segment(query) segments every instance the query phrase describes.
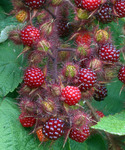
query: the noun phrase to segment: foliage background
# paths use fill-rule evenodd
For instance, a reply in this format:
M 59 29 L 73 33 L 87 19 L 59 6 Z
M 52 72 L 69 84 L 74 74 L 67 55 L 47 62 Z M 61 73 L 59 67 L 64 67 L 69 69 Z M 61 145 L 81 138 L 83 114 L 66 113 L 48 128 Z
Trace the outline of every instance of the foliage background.
M 26 129 L 22 127 L 18 120 L 18 115 L 19 117 L 20 112 L 16 103 L 16 97 L 18 96 L 17 91 L 18 87 L 22 81 L 23 74 L 23 70 L 26 66 L 26 62 L 21 55 L 17 60 L 17 56 L 18 56 L 22 50 L 23 46 L 21 45 L 16 45 L 8 39 L 8 32 L 11 30 L 23 25 L 18 23 L 14 17 L 7 14 L 12 10 L 12 6 L 10 0 L 6 1 L 2 0 L 0 2 L 0 149 L 3 150 L 46 150 L 50 149 L 55 150 L 61 150 L 63 145 L 64 137 L 61 138 L 52 144 L 48 142 L 41 145 L 36 136 L 37 135 L 29 134 L 32 129 Z M 125 135 L 125 120 L 124 122 L 125 115 L 124 106 L 125 94 L 124 90 L 119 97 L 120 90 L 123 84 L 119 81 L 116 78 L 112 83 L 107 86 L 108 90 L 108 95 L 105 100 L 99 103 L 95 101 L 91 104 L 100 111 L 101 111 L 106 115 L 94 128 L 102 130 L 101 135 L 100 132 L 94 133 L 83 143 L 78 143 L 69 139 L 68 140 L 63 150 L 80 150 L 78 149 L 87 150 L 108 150 L 107 140 L 105 139 L 105 135 L 103 131 L 106 131 L 113 134 L 120 140 L 122 139 L 123 135 Z M 122 30 L 123 25 L 125 25 L 124 19 L 122 19 L 117 22 L 113 22 L 106 25 L 100 24 L 100 28 L 104 28 L 106 26 L 110 26 L 113 37 L 116 45 L 120 48 L 124 45 L 125 40 L 122 35 L 123 35 Z M 124 62 L 122 55 L 121 56 L 121 61 Z M 123 139 L 124 144 L 125 143 L 125 139 Z

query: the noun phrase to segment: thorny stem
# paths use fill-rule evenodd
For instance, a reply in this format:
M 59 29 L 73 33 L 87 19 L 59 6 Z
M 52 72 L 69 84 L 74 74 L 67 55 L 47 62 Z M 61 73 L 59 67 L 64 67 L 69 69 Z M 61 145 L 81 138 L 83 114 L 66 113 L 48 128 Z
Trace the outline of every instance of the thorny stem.
M 68 2 L 70 6 L 73 6 L 71 7 L 75 10 L 76 7 L 74 5 L 70 0 L 66 0 L 64 1 Z
M 56 19 L 56 17 L 51 11 L 44 7 L 44 9 L 54 18 L 52 19 Z
M 109 144 L 109 150 L 117 150 L 116 145 L 117 144 L 115 144 L 113 139 L 109 133 L 105 132 L 105 133 L 111 144 L 110 146 Z
M 100 121 L 95 111 L 95 110 L 91 104 L 88 100 L 86 100 L 86 104 L 91 111 L 93 115 L 97 121 Z M 105 133 L 105 134 L 109 140 L 111 144 L 111 147 L 108 149 L 114 150 L 116 150 L 116 146 L 110 134 L 106 132 Z M 112 148 L 113 149 L 111 149 L 111 148 Z
M 56 83 L 57 75 L 57 53 L 55 54 L 54 65 L 54 77 Z
M 94 108 L 92 107 L 91 103 L 87 100 L 86 99 L 86 104 L 91 111 L 96 120 L 96 121 L 100 121 L 99 118 L 96 113 Z
M 73 48 L 58 48 L 58 51 L 70 51 L 75 52 L 77 50 Z
M 54 61 L 55 57 L 54 59 L 54 56 L 49 53 L 46 54 Z
M 31 25 L 34 25 L 32 24 L 32 14 L 30 13 L 30 18 L 29 21 Z M 31 12 L 31 11 L 30 11 Z
M 125 147 L 125 143 L 120 141 L 121 140 L 117 139 L 118 144 L 119 144 Z
M 124 46 L 121 50 L 124 60 L 125 60 L 125 52 L 124 51 L 125 47 Z

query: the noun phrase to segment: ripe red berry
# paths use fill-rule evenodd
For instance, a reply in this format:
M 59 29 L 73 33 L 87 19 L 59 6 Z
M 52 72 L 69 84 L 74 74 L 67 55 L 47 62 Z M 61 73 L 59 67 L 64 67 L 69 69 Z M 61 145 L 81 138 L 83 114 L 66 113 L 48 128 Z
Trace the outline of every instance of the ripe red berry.
M 102 45 L 102 46 L 99 50 L 99 58 L 104 61 L 113 62 L 117 62 L 119 60 L 120 54 L 120 50 L 118 50 L 114 47 L 116 46 L 114 46 L 110 43 L 109 43 Z
M 82 0 L 82 4 L 83 8 L 89 11 L 93 11 L 98 8 L 99 8 L 100 4 L 101 4 L 101 0 Z
M 31 127 L 35 124 L 36 120 L 33 116 L 28 116 L 27 114 L 23 113 L 21 113 L 19 117 L 20 123 L 21 123 L 23 127 Z
M 125 66 L 121 67 L 121 69 L 119 71 L 118 75 L 118 79 L 125 84 Z
M 90 134 L 89 128 L 88 125 L 86 125 L 81 129 L 79 130 L 75 128 L 72 128 L 70 132 L 69 136 L 71 139 L 76 141 L 77 142 L 83 142 L 87 139 Z
M 106 3 L 102 5 L 98 11 L 97 15 L 96 16 L 97 20 L 98 20 L 103 23 L 107 23 L 112 21 L 114 19 L 113 12 L 113 6 L 111 4 L 107 3 Z
M 47 121 L 46 121 L 43 127 L 43 134 L 48 138 L 52 140 L 56 140 L 64 134 L 64 123 L 61 119 L 57 118 L 51 118 Z
M 42 5 L 43 7 L 43 5 L 45 2 L 45 0 L 24 0 L 24 2 L 28 7 L 33 8 L 40 8 Z
M 25 85 L 30 86 L 28 87 L 34 88 L 38 87 L 42 85 L 44 81 L 44 75 L 42 71 L 40 70 L 42 69 L 37 68 L 33 67 L 35 68 L 31 68 L 27 69 L 27 70 L 24 76 L 24 81 Z
M 76 43 L 79 45 L 85 45 L 83 44 L 90 45 L 91 43 L 91 37 L 89 33 L 82 33 L 84 34 L 80 33 L 76 38 Z
M 96 79 L 97 79 L 96 75 L 91 69 L 87 68 L 81 68 L 79 71 L 78 77 L 78 81 L 80 85 L 80 90 L 85 91 L 89 89 L 94 86 L 95 82 L 96 84 Z
M 40 31 L 36 28 L 30 25 L 28 25 L 28 26 L 24 28 L 21 32 L 21 39 L 24 45 L 32 46 L 33 43 L 37 42 L 40 38 Z
M 107 92 L 108 92 L 106 87 L 103 85 L 100 86 L 96 88 L 93 96 L 96 101 L 100 101 L 105 100 L 103 99 L 107 96 Z
M 105 115 L 100 111 L 96 111 L 97 115 L 101 118 L 103 118 Z
M 67 20 L 68 19 L 61 19 L 63 20 L 58 20 L 57 25 L 57 30 L 59 37 L 63 37 L 62 38 L 67 36 L 70 35 L 71 28 Z
M 116 12 L 117 13 L 119 18 L 125 17 L 125 0 L 116 0 L 115 4 L 114 5 Z
M 75 105 L 77 102 L 78 104 L 78 102 L 81 98 L 81 93 L 78 87 L 70 86 L 66 86 L 66 87 L 62 89 L 62 93 L 61 94 L 64 99 L 64 102 L 68 104 L 69 105 Z

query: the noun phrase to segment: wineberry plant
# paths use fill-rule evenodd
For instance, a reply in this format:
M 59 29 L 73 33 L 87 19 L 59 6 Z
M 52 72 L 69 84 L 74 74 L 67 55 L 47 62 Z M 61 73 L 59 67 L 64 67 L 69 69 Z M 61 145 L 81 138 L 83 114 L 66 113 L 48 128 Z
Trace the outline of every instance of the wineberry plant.
M 125 0 L 10 0 L 6 2 L 2 0 L 0 4 L 1 21 L 0 26 L 0 123 L 1 130 L 0 133 L 0 150 L 49 150 L 80 150 L 78 149 L 87 150 L 121 150 L 125 149 L 125 100 L 125 12 Z

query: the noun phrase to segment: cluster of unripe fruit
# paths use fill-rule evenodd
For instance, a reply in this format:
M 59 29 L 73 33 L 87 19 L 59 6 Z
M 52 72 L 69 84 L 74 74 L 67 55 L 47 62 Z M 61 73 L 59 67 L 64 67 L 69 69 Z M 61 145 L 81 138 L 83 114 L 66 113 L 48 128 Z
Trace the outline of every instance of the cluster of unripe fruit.
M 120 50 L 117 50 L 112 41 L 110 32 L 106 29 L 101 30 L 97 28 L 90 30 L 81 26 L 85 23 L 77 24 L 76 21 L 72 24 L 68 24 L 66 16 L 68 14 L 65 9 L 67 7 L 72 4 L 61 0 L 54 0 L 46 2 L 45 0 L 21 0 L 19 1 L 13 1 L 14 11 L 13 11 L 16 15 L 17 20 L 22 21 L 28 21 L 25 27 L 15 35 L 15 31 L 10 33 L 10 37 L 15 43 L 22 44 L 25 46 L 21 54 L 25 53 L 25 56 L 28 60 L 29 67 L 26 68 L 24 72 L 24 81 L 19 91 L 19 104 L 21 112 L 19 119 L 23 127 L 30 127 L 34 126 L 33 132 L 35 132 L 41 142 L 47 141 L 48 139 L 55 140 L 63 135 L 68 136 L 72 139 L 78 142 L 83 142 L 90 134 L 89 127 L 95 124 L 95 120 L 94 115 L 86 113 L 84 106 L 81 106 L 81 101 L 86 101 L 94 99 L 101 102 L 107 95 L 106 83 L 107 83 L 117 76 L 117 73 L 120 68 L 118 77 L 125 85 L 125 66 L 122 66 L 119 61 L 120 54 Z M 124 17 L 125 13 L 125 1 L 121 0 L 112 1 L 112 4 L 107 1 L 102 3 L 102 0 L 75 0 L 77 7 L 83 10 L 93 12 L 97 18 L 104 17 L 100 19 L 104 22 L 109 22 L 112 13 L 111 6 L 115 11 L 118 17 Z M 62 37 L 66 37 L 69 36 L 69 41 L 72 41 L 71 47 L 66 43 Z M 104 116 L 102 112 L 96 111 L 97 116 L 102 117 Z M 42 66 L 43 58 L 47 58 L 46 64 Z M 33 25 L 34 18 L 38 21 L 34 23 L 38 28 Z

